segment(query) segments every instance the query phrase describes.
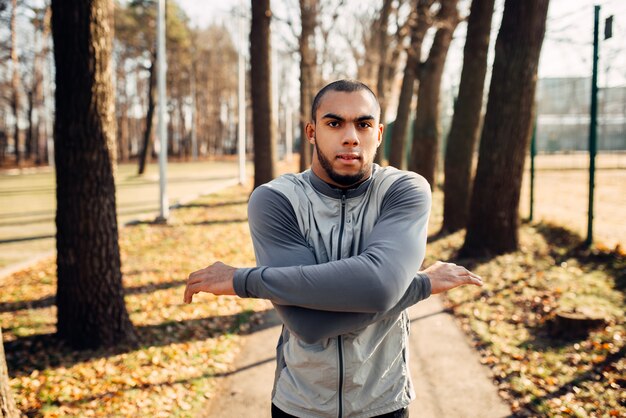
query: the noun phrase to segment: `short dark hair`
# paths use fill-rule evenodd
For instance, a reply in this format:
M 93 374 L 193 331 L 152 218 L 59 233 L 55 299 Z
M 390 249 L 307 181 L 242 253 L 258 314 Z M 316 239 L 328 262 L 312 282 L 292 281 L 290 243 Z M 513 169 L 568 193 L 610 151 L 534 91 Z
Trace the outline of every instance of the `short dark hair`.
M 316 95 L 312 103 L 311 112 L 311 117 L 314 122 L 316 119 L 316 113 L 320 105 L 321 100 L 325 94 L 330 91 L 349 92 L 347 93 L 365 90 L 369 92 L 375 100 L 376 104 L 377 104 L 380 118 L 380 105 L 376 94 L 365 84 L 357 80 L 347 79 L 343 79 L 332 82 L 321 89 Z

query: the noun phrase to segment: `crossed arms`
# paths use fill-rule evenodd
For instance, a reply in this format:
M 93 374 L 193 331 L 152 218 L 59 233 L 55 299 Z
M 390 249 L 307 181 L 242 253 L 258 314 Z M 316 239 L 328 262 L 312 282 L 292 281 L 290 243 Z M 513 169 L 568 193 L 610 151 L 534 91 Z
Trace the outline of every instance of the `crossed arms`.
M 257 297 L 271 300 L 288 330 L 305 342 L 312 342 L 357 330 L 391 315 L 395 315 L 430 295 L 465 283 L 480 284 L 480 279 L 463 268 L 446 263 L 440 263 L 421 274 L 414 275 L 424 259 L 428 217 L 430 206 L 430 190 L 428 184 L 420 178 L 408 178 L 395 182 L 385 196 L 379 218 L 359 255 L 341 260 L 318 264 L 299 228 L 293 209 L 285 197 L 273 190 L 263 187 L 257 189 L 251 197 L 249 205 L 249 221 L 258 264 L 263 267 L 238 269 L 219 263 L 190 274 L 184 300 L 190 303 L 192 295 L 200 291 L 207 291 L 217 294 L 237 294 L 243 297 Z

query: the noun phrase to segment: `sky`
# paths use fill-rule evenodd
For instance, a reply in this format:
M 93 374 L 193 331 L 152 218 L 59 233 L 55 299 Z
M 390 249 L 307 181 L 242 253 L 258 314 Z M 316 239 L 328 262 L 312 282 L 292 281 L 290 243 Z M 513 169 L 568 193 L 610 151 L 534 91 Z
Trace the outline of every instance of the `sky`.
M 599 72 L 599 85 L 626 85 L 626 0 L 551 0 L 548 16 L 547 31 L 544 41 L 540 62 L 539 77 L 582 77 L 591 75 L 593 30 L 593 8 L 595 4 L 601 5 L 601 23 L 600 34 L 602 39 L 604 19 L 612 13 L 614 17 L 614 35 L 612 39 L 601 41 Z M 223 23 L 233 22 L 232 10 L 239 5 L 249 9 L 249 0 L 210 0 L 206 1 L 188 0 L 177 0 L 196 25 L 202 27 L 214 22 Z M 466 25 L 460 25 L 455 34 L 456 39 L 451 48 L 447 68 L 448 78 L 453 78 L 455 73 L 459 72 L 462 64 L 463 39 Z M 495 43 L 500 18 L 496 16 L 503 11 L 503 0 L 497 0 L 492 43 Z M 377 4 L 381 0 L 360 0 Z M 272 4 L 279 3 L 289 0 L 272 0 Z

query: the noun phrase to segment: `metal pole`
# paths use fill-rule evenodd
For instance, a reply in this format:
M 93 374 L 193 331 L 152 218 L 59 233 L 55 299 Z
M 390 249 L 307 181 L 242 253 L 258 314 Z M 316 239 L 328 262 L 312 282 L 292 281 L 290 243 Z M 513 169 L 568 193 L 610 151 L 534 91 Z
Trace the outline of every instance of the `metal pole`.
M 157 67 L 158 71 L 157 76 L 158 100 L 158 128 L 159 150 L 160 208 L 160 213 L 157 219 L 158 222 L 166 222 L 169 217 L 169 208 L 167 194 L 167 151 L 168 143 L 166 133 L 165 119 L 166 97 L 166 90 L 165 79 L 166 71 L 165 48 L 165 0 L 158 0 L 157 45 Z
M 537 120 L 535 120 L 531 142 L 530 154 L 531 158 L 530 163 L 530 206 L 529 221 L 533 221 L 534 211 L 534 201 L 535 169 L 536 143 Z
M 243 13 L 245 9 L 244 1 L 240 1 L 242 17 L 241 15 L 239 19 L 239 50 L 238 73 L 238 146 L 239 168 L 239 184 L 243 186 L 246 182 L 246 169 L 245 165 L 246 143 L 246 119 L 245 84 L 245 59 L 244 55 L 245 37 L 244 18 Z
M 597 84 L 598 72 L 599 28 L 600 6 L 596 5 L 594 8 L 594 32 L 592 76 L 591 95 L 590 123 L 589 134 L 589 155 L 590 159 L 589 168 L 589 191 L 588 214 L 588 220 L 587 237 L 585 243 L 587 245 L 591 245 L 593 238 L 594 195 L 595 179 L 595 162 L 597 143 L 597 98 L 598 88 Z

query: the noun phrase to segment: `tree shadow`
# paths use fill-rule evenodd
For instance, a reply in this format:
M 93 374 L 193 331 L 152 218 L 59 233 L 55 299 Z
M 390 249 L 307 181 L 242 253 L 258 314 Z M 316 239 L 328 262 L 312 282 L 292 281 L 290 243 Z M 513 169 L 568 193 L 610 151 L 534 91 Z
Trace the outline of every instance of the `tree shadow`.
M 245 311 L 237 314 L 222 316 L 215 316 L 179 321 L 169 321 L 154 325 L 139 326 L 135 328 L 138 336 L 139 351 L 148 347 L 160 347 L 178 343 L 203 340 L 227 334 L 246 335 L 276 325 L 273 321 L 266 319 L 268 310 L 259 312 Z M 102 349 L 77 351 L 68 346 L 53 333 L 49 333 L 17 338 L 11 341 L 4 341 L 4 346 L 7 365 L 11 376 L 16 377 L 30 375 L 33 371 L 61 367 L 71 367 L 78 363 L 100 358 L 107 358 L 117 355 L 136 351 L 137 347 L 119 346 Z
M 8 302 L 4 302 L 0 303 L 0 313 L 13 312 L 21 310 L 38 309 L 47 308 L 55 305 L 55 296 L 51 295 L 37 299 Z M 127 287 L 124 288 L 125 295 L 143 294 L 150 293 L 160 290 L 164 290 L 180 286 L 185 284 L 186 280 L 176 280 L 172 281 L 157 283 L 149 283 L 144 285 Z
M 47 234 L 45 235 L 39 235 L 24 237 L 17 237 L 5 239 L 0 240 L 0 244 L 6 244 L 20 242 L 33 241 L 45 239 L 55 238 L 57 236 L 53 234 Z
M 550 251 L 550 255 L 554 258 L 556 263 L 561 263 L 573 258 L 578 262 L 580 266 L 590 270 L 602 269 L 614 279 L 615 288 L 623 293 L 626 292 L 626 257 L 616 248 L 612 250 L 586 246 L 582 237 L 564 227 L 548 223 L 540 223 L 534 227 L 544 238 L 549 245 Z
M 235 206 L 249 203 L 248 200 L 238 200 L 236 201 L 228 201 L 213 203 L 198 203 L 194 202 L 177 206 L 177 208 L 213 208 L 229 206 Z
M 195 183 L 211 181 L 221 181 L 232 180 L 236 178 L 235 176 L 214 175 L 216 176 L 196 177 L 176 177 L 168 178 L 168 184 L 187 183 Z M 125 180 L 139 180 L 131 183 L 123 182 L 116 184 L 116 189 L 122 189 L 159 184 L 157 179 L 144 178 L 142 175 L 135 175 L 126 176 Z
M 549 400 L 560 397 L 568 393 L 573 391 L 574 387 L 579 385 L 584 382 L 594 380 L 594 376 L 598 375 L 602 376 L 602 371 L 609 367 L 614 363 L 616 363 L 626 355 L 626 346 L 622 346 L 620 350 L 607 356 L 602 362 L 596 363 L 588 370 L 579 374 L 571 380 L 558 388 L 558 389 L 543 396 L 539 396 L 531 401 L 521 405 L 522 410 L 528 410 L 534 413 L 539 413 L 539 406 Z
M 435 233 L 428 236 L 427 239 L 427 243 L 434 243 L 451 235 L 452 235 L 452 233 L 447 231 L 441 230 L 439 230 L 439 231 Z
M 185 224 L 188 225 L 200 226 L 203 225 L 222 225 L 242 223 L 247 223 L 249 219 L 245 218 L 240 218 L 236 219 L 230 219 L 212 220 L 208 220 L 189 223 Z
M 126 384 L 122 387 L 118 388 L 114 391 L 109 391 L 67 402 L 63 402 L 56 400 L 51 404 L 55 406 L 80 407 L 80 406 L 94 401 L 107 399 L 122 392 L 133 390 L 144 390 L 152 388 L 165 387 L 169 387 L 181 384 L 185 385 L 199 379 L 216 378 L 224 378 L 275 361 L 275 357 L 273 356 L 238 368 L 227 372 L 211 373 L 206 373 L 188 378 L 156 383 L 144 383 L 133 385 Z M 22 411 L 28 416 L 36 416 L 40 413 L 40 409 Z

